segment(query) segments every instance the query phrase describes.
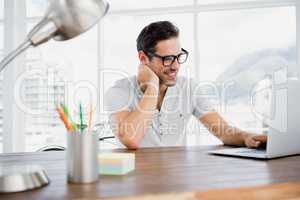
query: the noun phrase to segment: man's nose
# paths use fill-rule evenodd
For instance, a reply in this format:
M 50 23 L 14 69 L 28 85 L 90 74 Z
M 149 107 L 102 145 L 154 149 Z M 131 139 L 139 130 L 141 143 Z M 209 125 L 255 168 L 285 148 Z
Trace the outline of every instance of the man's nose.
M 175 70 L 179 69 L 180 65 L 177 60 L 177 58 L 172 64 L 170 67 L 171 70 Z

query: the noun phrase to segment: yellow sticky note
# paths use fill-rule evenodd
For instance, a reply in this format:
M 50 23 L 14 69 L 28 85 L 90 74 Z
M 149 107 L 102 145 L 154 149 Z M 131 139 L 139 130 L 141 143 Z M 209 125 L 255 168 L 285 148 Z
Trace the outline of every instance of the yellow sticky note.
M 99 173 L 103 175 L 122 175 L 126 174 L 135 169 L 135 154 L 131 153 L 102 153 L 98 155 L 99 171 Z

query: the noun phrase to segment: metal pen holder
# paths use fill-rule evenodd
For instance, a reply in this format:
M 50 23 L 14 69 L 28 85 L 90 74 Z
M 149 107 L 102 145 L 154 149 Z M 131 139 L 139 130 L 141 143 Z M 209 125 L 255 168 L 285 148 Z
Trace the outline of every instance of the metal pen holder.
M 68 133 L 67 140 L 67 145 L 68 143 L 67 150 L 67 176 L 68 182 L 75 183 L 89 183 L 94 182 L 98 180 L 98 164 L 97 160 L 98 150 L 98 133 L 94 131 L 89 132 L 86 128 L 82 133 L 80 131 Z

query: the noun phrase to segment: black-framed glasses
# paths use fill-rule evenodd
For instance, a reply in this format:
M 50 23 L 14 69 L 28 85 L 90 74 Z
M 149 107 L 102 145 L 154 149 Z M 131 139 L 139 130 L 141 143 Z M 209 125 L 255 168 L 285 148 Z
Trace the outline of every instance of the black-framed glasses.
M 182 52 L 176 56 L 177 55 L 173 55 L 161 56 L 155 53 L 149 53 L 149 52 L 147 53 L 148 55 L 156 57 L 161 59 L 164 66 L 167 67 L 171 66 L 174 62 L 176 59 L 178 63 L 181 64 L 185 63 L 187 60 L 189 52 L 186 50 L 182 48 L 181 49 Z

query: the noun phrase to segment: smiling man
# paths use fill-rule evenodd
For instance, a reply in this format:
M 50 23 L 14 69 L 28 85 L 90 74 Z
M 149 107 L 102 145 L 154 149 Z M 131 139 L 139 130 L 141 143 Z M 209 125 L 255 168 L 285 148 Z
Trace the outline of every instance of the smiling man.
M 187 136 L 185 128 L 187 123 L 192 115 L 199 119 L 199 122 L 206 126 L 210 132 L 219 138 L 225 145 L 246 146 L 250 148 L 256 148 L 267 142 L 267 136 L 251 134 L 230 126 L 213 108 L 207 99 L 201 95 L 200 87 L 193 80 L 177 76 L 181 66 L 188 58 L 188 51 L 181 47 L 178 28 L 168 21 L 160 21 L 149 24 L 142 30 L 137 39 L 137 47 L 140 64 L 137 75 L 117 81 L 115 85 L 109 89 L 105 96 L 105 102 L 106 110 L 110 112 L 110 123 L 114 133 L 121 143 L 130 149 L 136 149 L 142 147 L 177 146 L 185 145 Z

